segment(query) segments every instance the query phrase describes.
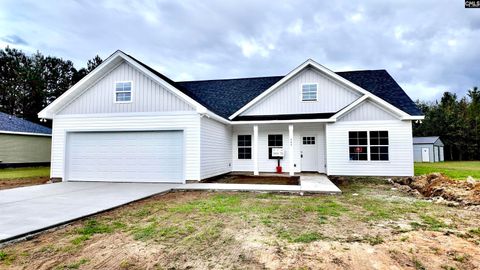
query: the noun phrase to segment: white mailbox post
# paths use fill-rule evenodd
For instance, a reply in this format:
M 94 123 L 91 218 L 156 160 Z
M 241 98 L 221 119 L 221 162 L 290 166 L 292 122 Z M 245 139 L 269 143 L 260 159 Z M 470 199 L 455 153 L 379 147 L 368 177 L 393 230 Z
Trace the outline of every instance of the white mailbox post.
M 282 173 L 282 167 L 280 165 L 280 158 L 281 160 L 284 156 L 284 149 L 282 148 L 272 148 L 272 157 L 276 157 L 277 159 L 277 163 L 276 172 L 278 173 Z
M 275 157 L 280 158 L 284 157 L 284 149 L 282 148 L 272 148 L 272 156 Z

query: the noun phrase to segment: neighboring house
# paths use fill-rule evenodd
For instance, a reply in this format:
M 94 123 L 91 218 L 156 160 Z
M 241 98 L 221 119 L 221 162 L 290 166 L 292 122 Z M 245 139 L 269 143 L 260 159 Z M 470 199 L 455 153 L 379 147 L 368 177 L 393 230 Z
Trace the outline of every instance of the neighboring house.
M 275 172 L 277 160 L 272 154 L 273 148 L 284 148 L 284 155 L 281 164 L 285 172 L 313 171 L 333 175 L 374 175 L 413 176 L 412 120 L 424 119 L 419 109 L 385 70 L 372 70 L 335 73 L 312 60 L 308 60 L 284 76 L 236 79 L 175 82 L 127 54 L 118 50 L 93 71 L 38 114 L 40 118 L 53 119 L 53 134 L 51 177 L 71 181 L 132 181 L 177 182 L 196 181 L 232 171 L 258 172 Z
M 414 159 L 415 162 L 440 162 L 444 161 L 444 145 L 439 136 L 431 136 L 429 137 L 413 137 L 413 141 Z
M 47 165 L 50 163 L 51 143 L 51 129 L 38 124 L 37 124 L 0 112 L 0 168 L 5 167 Z

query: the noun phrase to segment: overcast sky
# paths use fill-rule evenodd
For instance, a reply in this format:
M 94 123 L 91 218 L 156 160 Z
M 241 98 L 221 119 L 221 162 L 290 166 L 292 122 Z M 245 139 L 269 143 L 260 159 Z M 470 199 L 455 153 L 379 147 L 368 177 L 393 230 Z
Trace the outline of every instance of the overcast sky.
M 224 0 L 212 1 L 203 0 L 187 1 L 122 1 L 118 0 L 68 1 L 43 1 L 0 0 L 0 47 L 9 46 L 31 52 L 38 50 L 43 53 L 72 60 L 77 67 L 85 66 L 87 60 L 98 54 L 104 59 L 118 48 L 143 61 L 174 80 L 186 80 L 278 75 L 284 75 L 310 57 L 333 71 L 368 69 L 386 69 L 394 77 L 413 99 L 433 100 L 446 90 L 457 92 L 461 96 L 474 85 L 480 85 L 480 9 L 464 9 L 464 0 L 396 1 L 375 0 L 369 1 L 264 1 L 254 0 L 228 1 Z

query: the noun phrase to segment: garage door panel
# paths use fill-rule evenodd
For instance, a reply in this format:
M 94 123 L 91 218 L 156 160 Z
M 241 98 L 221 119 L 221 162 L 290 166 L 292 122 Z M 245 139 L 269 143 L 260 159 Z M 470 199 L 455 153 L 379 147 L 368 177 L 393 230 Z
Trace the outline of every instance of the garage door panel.
M 183 133 L 179 131 L 157 131 L 155 132 L 92 132 L 70 133 L 67 139 L 67 180 L 91 181 L 149 182 L 183 182 Z

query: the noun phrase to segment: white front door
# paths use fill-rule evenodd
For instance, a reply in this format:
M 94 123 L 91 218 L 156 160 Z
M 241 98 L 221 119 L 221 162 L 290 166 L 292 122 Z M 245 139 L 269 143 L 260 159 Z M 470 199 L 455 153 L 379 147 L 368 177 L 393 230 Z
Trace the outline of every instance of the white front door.
M 431 161 L 429 159 L 429 148 L 422 148 L 422 162 L 427 162 Z
M 318 160 L 318 149 L 317 147 L 318 143 L 317 136 L 313 135 L 305 134 L 301 136 L 301 171 L 319 171 Z

